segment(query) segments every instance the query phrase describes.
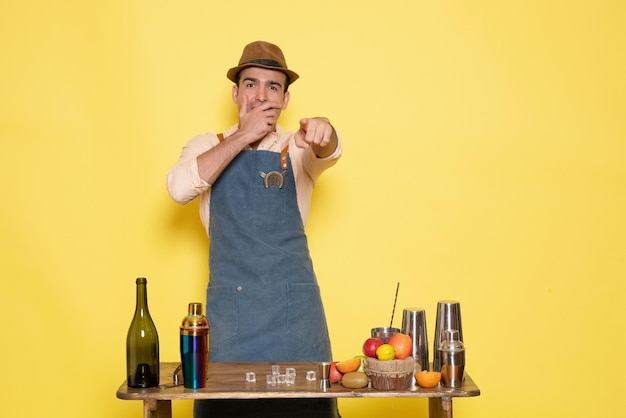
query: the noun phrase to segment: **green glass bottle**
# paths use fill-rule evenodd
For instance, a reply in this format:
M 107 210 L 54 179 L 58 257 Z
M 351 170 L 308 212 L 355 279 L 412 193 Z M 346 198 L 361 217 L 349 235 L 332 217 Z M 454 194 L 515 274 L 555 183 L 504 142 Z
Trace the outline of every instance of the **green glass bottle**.
M 159 383 L 159 346 L 157 330 L 148 310 L 147 297 L 147 278 L 136 278 L 136 310 L 128 331 L 126 344 L 127 354 L 127 383 L 129 387 L 140 388 L 156 387 Z

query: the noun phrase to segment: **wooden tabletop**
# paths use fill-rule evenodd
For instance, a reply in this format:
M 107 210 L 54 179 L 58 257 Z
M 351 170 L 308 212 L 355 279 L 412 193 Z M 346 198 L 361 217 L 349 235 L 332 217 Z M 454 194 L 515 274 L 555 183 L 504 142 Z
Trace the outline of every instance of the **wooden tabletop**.
M 445 388 L 441 386 L 431 389 L 415 387 L 400 391 L 381 391 L 370 388 L 356 389 L 345 388 L 339 383 L 334 383 L 326 390 L 320 389 L 320 380 L 306 381 L 306 372 L 313 370 L 319 376 L 318 363 L 313 362 L 281 363 L 209 363 L 207 386 L 201 389 L 187 389 L 182 386 L 173 386 L 173 373 L 178 363 L 161 363 L 160 376 L 160 387 L 145 389 L 128 388 L 125 381 L 117 391 L 117 398 L 131 400 L 235 399 L 286 398 L 447 398 L 480 396 L 480 390 L 466 373 L 462 388 Z M 296 369 L 296 379 L 294 384 L 289 385 L 283 383 L 272 385 L 266 383 L 266 375 L 272 373 L 271 364 L 278 364 L 282 374 L 288 366 Z M 256 383 L 246 382 L 246 372 L 254 372 L 256 376 Z

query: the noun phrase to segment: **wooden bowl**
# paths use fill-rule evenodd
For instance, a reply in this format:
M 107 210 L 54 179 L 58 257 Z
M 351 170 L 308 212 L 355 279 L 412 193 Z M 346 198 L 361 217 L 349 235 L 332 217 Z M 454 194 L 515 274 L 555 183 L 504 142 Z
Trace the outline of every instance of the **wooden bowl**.
M 372 358 L 365 358 L 365 371 L 371 382 L 372 388 L 379 390 L 405 390 L 410 388 L 414 377 L 414 359 L 411 357 L 401 360 L 389 360 L 383 361 Z

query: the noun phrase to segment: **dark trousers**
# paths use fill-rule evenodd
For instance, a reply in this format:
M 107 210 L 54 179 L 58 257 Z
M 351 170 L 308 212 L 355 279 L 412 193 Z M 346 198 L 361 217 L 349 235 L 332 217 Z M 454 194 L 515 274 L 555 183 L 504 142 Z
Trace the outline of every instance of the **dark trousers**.
M 310 399 L 261 399 L 239 400 L 208 400 L 196 401 L 194 405 L 194 418 L 291 418 L 341 418 L 337 406 L 337 400 L 333 398 L 329 399 Z

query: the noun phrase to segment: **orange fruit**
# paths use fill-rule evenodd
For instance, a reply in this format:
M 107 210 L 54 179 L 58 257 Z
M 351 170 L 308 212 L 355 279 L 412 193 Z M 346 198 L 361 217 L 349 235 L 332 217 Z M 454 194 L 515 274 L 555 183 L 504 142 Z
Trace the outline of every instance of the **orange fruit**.
M 432 388 L 436 386 L 440 382 L 441 378 L 441 373 L 432 371 L 421 371 L 417 373 L 416 372 L 415 377 L 416 381 L 419 386 L 425 388 Z
M 376 351 L 376 355 L 378 360 L 393 360 L 395 357 L 395 351 L 394 347 L 389 344 L 381 344 Z
M 349 360 L 338 362 L 336 363 L 336 367 L 338 371 L 344 374 L 352 372 L 357 371 L 361 365 L 361 358 L 357 357 Z
M 410 336 L 405 334 L 400 333 L 396 333 L 389 338 L 388 344 L 394 347 L 395 353 L 395 358 L 401 360 L 406 358 L 411 355 L 412 347 L 412 340 Z

